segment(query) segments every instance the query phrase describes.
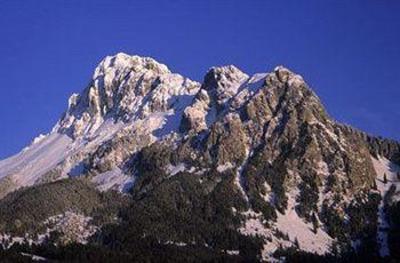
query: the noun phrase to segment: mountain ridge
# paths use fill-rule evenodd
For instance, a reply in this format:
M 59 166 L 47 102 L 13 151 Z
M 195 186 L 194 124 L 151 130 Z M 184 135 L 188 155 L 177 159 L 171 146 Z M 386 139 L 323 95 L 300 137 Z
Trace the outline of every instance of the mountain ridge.
M 395 238 L 389 229 L 396 229 L 398 224 L 388 221 L 396 207 L 400 194 L 397 190 L 400 155 L 400 143 L 375 137 L 333 120 L 326 111 L 321 101 L 301 76 L 280 65 L 269 73 L 260 73 L 249 76 L 232 65 L 210 68 L 201 84 L 172 72 L 164 65 L 152 59 L 118 53 L 101 61 L 85 91 L 70 97 L 67 110 L 48 135 L 38 137 L 33 144 L 18 154 L 0 162 L 0 209 L 2 198 L 34 188 L 63 180 L 84 180 L 93 188 L 106 193 L 115 190 L 130 195 L 131 201 L 117 217 L 122 223 L 112 227 L 114 232 L 103 231 L 98 239 L 102 245 L 111 246 L 131 240 L 120 248 L 124 251 L 147 235 L 164 244 L 204 244 L 215 251 L 225 250 L 245 252 L 238 241 L 243 239 L 256 248 L 249 256 L 271 261 L 280 250 L 292 248 L 321 256 L 337 253 L 369 251 L 369 256 L 384 258 L 395 254 L 396 243 L 390 241 Z M 138 241 L 133 241 L 123 230 L 124 225 Z M 91 197 L 94 190 L 83 188 Z M 107 227 L 103 223 L 95 227 Z

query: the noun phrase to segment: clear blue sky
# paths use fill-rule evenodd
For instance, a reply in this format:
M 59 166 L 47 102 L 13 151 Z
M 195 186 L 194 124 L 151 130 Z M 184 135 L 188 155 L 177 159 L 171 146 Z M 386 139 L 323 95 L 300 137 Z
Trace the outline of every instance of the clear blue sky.
M 0 158 L 16 153 L 40 133 L 48 132 L 66 108 L 67 98 L 74 92 L 80 92 L 87 84 L 96 65 L 104 56 L 122 51 L 127 53 L 150 56 L 168 65 L 172 70 L 196 80 L 201 80 L 208 68 L 214 65 L 234 64 L 247 73 L 271 71 L 277 65 L 282 64 L 303 75 L 320 97 L 334 118 L 374 134 L 400 139 L 400 1 L 395 0 L 311 1 L 225 1 L 221 0 L 183 1 L 44 1 L 0 0 Z

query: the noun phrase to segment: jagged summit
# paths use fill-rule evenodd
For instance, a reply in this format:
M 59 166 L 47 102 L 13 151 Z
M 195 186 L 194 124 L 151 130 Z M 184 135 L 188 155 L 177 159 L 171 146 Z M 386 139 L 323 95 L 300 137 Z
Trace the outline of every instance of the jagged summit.
M 171 73 L 167 67 L 151 58 L 135 56 L 130 56 L 123 53 L 119 53 L 114 56 L 109 56 L 102 60 L 96 69 L 91 82 L 82 95 L 72 95 L 69 101 L 69 108 L 62 119 L 57 126 L 58 131 L 70 134 L 74 138 L 87 134 L 93 134 L 107 118 L 112 118 L 116 121 L 121 120 L 125 121 L 147 117 L 153 112 L 167 112 L 172 105 L 172 100 L 181 96 L 189 96 L 195 93 L 200 85 L 196 82 L 176 74 Z
M 236 67 L 232 65 L 228 66 L 218 67 L 213 67 L 209 70 L 205 76 L 202 88 L 203 88 L 212 94 L 212 96 L 216 98 L 216 102 L 220 105 L 224 103 L 229 99 L 236 95 L 240 86 L 250 77 L 241 71 Z
M 269 94 L 259 107 L 267 109 L 274 107 L 275 99 L 270 86 L 300 85 L 305 86 L 303 79 L 283 67 L 278 67 L 271 73 L 261 73 L 249 76 L 233 65 L 212 68 L 206 73 L 202 84 L 171 72 L 168 67 L 151 58 L 118 53 L 104 58 L 96 68 L 87 88 L 80 94 L 74 94 L 69 98 L 67 110 L 55 126 L 50 134 L 41 137 L 17 156 L 28 164 L 10 166 L 0 172 L 0 177 L 15 178 L 16 183 L 12 181 L 10 189 L 43 180 L 43 175 L 60 178 L 82 172 L 85 166 L 96 167 L 96 170 L 105 171 L 112 167 L 122 169 L 127 158 L 142 148 L 159 140 L 173 136 L 184 136 L 189 132 L 199 133 L 210 129 L 217 122 L 238 114 L 242 116 L 253 115 L 251 107 L 262 94 Z M 114 151 L 110 160 L 113 164 L 108 169 L 104 168 L 105 158 L 97 156 L 104 143 L 110 143 L 118 138 L 126 138 L 130 141 L 142 138 L 132 147 L 126 147 L 122 152 Z M 25 167 L 40 160 L 52 160 L 46 164 L 42 164 L 30 173 Z M 57 158 L 47 156 L 43 149 L 57 146 Z M 33 155 L 39 149 L 43 152 L 43 156 Z M 296 95 L 298 100 L 304 92 Z M 114 182 L 120 186 L 124 182 Z M 29 177 L 24 175 L 29 172 Z M 94 165 L 95 160 L 98 164 Z
M 212 67 L 206 74 L 202 85 L 196 82 L 173 73 L 164 65 L 151 58 L 136 56 L 131 56 L 123 53 L 119 53 L 114 56 L 109 56 L 102 60 L 96 69 L 91 82 L 82 94 L 74 94 L 70 97 L 68 109 L 63 117 L 55 127 L 56 131 L 67 134 L 73 138 L 92 136 L 107 119 L 129 121 L 147 118 L 154 113 L 162 114 L 172 110 L 184 111 L 184 119 L 181 127 L 196 126 L 196 130 L 200 131 L 207 127 L 206 123 L 216 119 L 220 112 L 229 107 L 238 108 L 264 85 L 267 78 L 267 73 L 256 74 L 250 77 L 233 65 L 218 67 Z M 287 82 L 289 86 L 300 85 L 304 83 L 301 77 L 282 67 L 277 67 L 274 72 L 280 81 Z M 178 104 L 180 109 L 173 109 Z
M 152 71 L 158 74 L 166 74 L 171 73 L 167 66 L 158 62 L 152 58 L 148 57 L 143 57 L 135 55 L 132 56 L 125 53 L 117 53 L 116 55 L 110 56 L 105 57 L 99 64 L 96 68 L 93 77 L 93 81 L 100 77 L 103 77 L 108 74 L 110 78 L 117 78 L 130 71 L 138 72 L 143 71 Z

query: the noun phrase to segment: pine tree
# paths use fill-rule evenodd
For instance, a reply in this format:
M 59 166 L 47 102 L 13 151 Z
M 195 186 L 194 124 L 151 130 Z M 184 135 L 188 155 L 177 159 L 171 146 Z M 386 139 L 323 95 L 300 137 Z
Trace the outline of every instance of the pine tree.
M 373 190 L 377 190 L 377 185 L 375 179 L 373 182 L 372 188 Z
M 383 182 L 385 185 L 388 181 L 387 182 L 387 177 L 386 173 L 384 173 Z
M 313 226 L 313 232 L 316 234 L 318 230 L 319 224 L 317 217 L 315 213 L 313 213 L 311 219 Z
M 297 236 L 294 243 L 294 244 L 297 249 L 300 249 L 299 240 L 298 242 Z

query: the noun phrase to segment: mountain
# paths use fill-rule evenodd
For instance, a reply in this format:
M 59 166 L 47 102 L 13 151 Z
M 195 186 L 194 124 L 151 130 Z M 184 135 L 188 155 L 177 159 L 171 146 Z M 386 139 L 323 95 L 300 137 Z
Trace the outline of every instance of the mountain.
M 69 99 L 68 108 L 49 134 L 39 136 L 18 154 L 0 162 L 0 237 L 4 258 L 34 256 L 51 260 L 106 261 L 118 260 L 127 261 L 280 261 L 328 261 L 400 259 L 400 223 L 399 219 L 400 209 L 400 142 L 370 135 L 332 120 L 317 96 L 300 76 L 281 66 L 268 73 L 261 73 L 249 76 L 234 66 L 212 67 L 200 83 L 171 72 L 168 67 L 152 59 L 120 53 L 105 58 L 97 67 L 89 84 L 81 94 L 73 94 Z

